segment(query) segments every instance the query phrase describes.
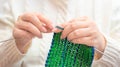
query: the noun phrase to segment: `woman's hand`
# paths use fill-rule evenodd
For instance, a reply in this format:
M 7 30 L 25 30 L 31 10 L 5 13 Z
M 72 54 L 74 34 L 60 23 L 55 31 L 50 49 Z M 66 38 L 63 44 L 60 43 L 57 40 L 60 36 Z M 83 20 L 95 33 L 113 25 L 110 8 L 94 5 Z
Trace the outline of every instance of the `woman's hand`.
M 61 24 L 60 26 L 64 28 L 64 31 L 63 29 L 61 37 L 63 39 L 67 37 L 68 40 L 74 43 L 81 44 L 86 44 L 88 46 L 92 46 L 96 48 L 101 51 L 104 51 L 106 44 L 104 36 L 102 35 L 98 29 L 98 28 L 94 21 L 93 21 L 86 17 L 80 17 L 82 18 L 74 19 L 72 21 L 65 23 Z M 60 30 L 54 29 L 54 32 L 61 32 Z
M 15 39 L 18 48 L 21 52 L 25 49 L 23 48 L 29 45 L 27 45 L 31 40 L 32 38 L 36 36 L 37 37 L 42 38 L 42 34 L 40 34 L 44 32 L 45 33 L 52 32 L 53 27 L 51 21 L 50 21 L 43 16 L 43 15 L 36 13 L 25 13 L 21 15 L 18 17 L 18 19 L 15 24 L 15 29 L 14 27 L 13 35 L 16 40 Z

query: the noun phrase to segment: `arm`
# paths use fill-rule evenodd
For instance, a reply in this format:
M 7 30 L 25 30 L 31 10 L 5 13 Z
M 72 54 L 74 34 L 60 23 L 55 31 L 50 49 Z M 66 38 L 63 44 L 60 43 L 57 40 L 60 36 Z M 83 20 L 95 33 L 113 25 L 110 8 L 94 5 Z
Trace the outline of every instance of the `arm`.
M 107 45 L 105 49 L 104 54 L 102 57 L 102 59 L 101 57 L 98 61 L 94 61 L 93 66 L 94 67 L 98 66 L 109 67 L 119 67 L 120 66 L 119 62 L 120 64 L 120 16 L 119 18 L 120 14 L 120 10 L 118 10 L 118 11 L 114 13 L 112 19 L 110 29 L 110 36 L 106 36 L 105 34 L 105 36 L 107 43 Z
M 16 44 L 14 40 L 12 40 L 2 43 L 0 43 L 0 67 L 6 67 L 6 66 L 14 64 L 14 63 L 19 61 L 24 55 L 17 49 Z M 8 39 L 12 37 L 12 31 L 14 24 L 14 19 L 12 13 L 10 9 L 10 4 L 9 6 L 7 2 L 7 4 L 3 3 L 1 3 L 5 5 L 1 5 L 0 14 L 0 41 Z
M 25 56 L 17 49 L 15 41 L 13 40 L 14 41 L 9 41 L 4 43 L 0 45 L 0 67 L 5 67 L 11 65 L 12 65 L 20 60 L 21 60 L 22 56 L 23 57 Z
M 116 67 L 120 66 L 119 64 L 120 60 L 120 45 L 119 45 L 120 43 L 119 43 L 113 39 L 109 38 L 111 37 L 105 36 L 101 33 L 100 33 L 94 23 L 94 22 L 87 20 L 89 19 L 85 19 L 89 22 L 85 22 L 81 17 L 79 20 L 75 21 L 74 20 L 68 23 L 61 24 L 60 26 L 64 28 L 63 32 L 62 33 L 62 38 L 63 38 L 67 37 L 68 39 L 69 40 L 73 42 L 74 43 L 81 43 L 85 44 L 89 46 L 92 46 L 96 48 L 100 51 L 104 53 L 103 55 L 100 53 L 96 51 L 95 51 L 96 53 L 95 58 L 97 55 L 97 60 L 94 61 L 93 66 L 94 67 L 99 67 L 97 66 L 104 67 Z M 116 30 L 116 32 L 111 32 L 115 34 L 114 35 L 117 33 L 117 34 L 120 32 L 118 32 L 120 28 L 120 27 L 117 28 L 113 30 Z M 87 27 L 88 28 L 84 30 L 84 28 L 84 26 L 85 28 L 87 24 L 91 26 Z M 94 39 L 89 39 L 88 40 L 85 36 L 93 38 Z M 114 36 L 118 39 L 120 38 L 120 36 Z M 53 31 L 58 32 L 60 31 L 56 29 Z M 96 42 L 92 42 L 91 40 L 96 40 Z M 89 35 L 89 33 L 93 33 L 93 35 Z M 118 24 L 116 25 L 112 28 L 116 28 L 114 27 L 118 25 Z M 81 25 L 84 23 L 86 25 Z M 83 28 L 77 28 L 79 27 L 83 27 Z M 87 30 L 89 28 L 92 30 Z M 88 36 L 86 34 L 87 32 Z M 71 23 L 74 22 L 73 24 Z M 96 28 L 92 28 L 95 27 L 96 27 Z M 86 39 L 84 39 L 85 37 Z M 90 22 L 90 25 L 89 23 Z
M 120 66 L 119 61 L 120 63 L 120 43 L 108 36 L 105 36 L 107 41 L 107 44 L 105 49 L 104 52 L 103 56 L 98 60 L 93 62 L 93 67 L 101 66 L 104 67 L 119 67 Z M 120 37 L 120 36 L 119 35 L 119 37 Z
M 2 20 L 6 22 L 1 22 L 4 24 L 6 23 L 6 25 L 5 25 L 1 28 L 9 27 L 9 23 L 12 25 L 11 28 L 8 29 L 12 31 L 10 32 L 13 32 L 13 36 L 15 39 L 15 40 L 14 44 L 12 44 L 12 46 L 14 45 L 15 46 L 16 50 L 14 50 L 11 52 L 16 51 L 20 51 L 20 53 L 22 53 L 26 52 L 26 51 L 29 47 L 30 46 L 29 42 L 31 42 L 32 38 L 37 37 L 42 38 L 42 32 L 47 33 L 52 32 L 52 28 L 53 28 L 51 21 L 50 21 L 42 15 L 38 13 L 29 12 L 23 13 L 23 11 L 21 15 L 17 15 L 19 16 L 17 20 L 18 21 L 13 21 L 14 20 L 13 17 L 15 17 L 17 13 L 17 11 L 18 11 L 22 9 L 24 7 L 19 8 L 16 12 L 15 8 L 14 10 L 13 8 L 18 6 L 14 5 L 14 7 L 12 6 L 13 7 L 11 12 L 11 10 L 10 9 L 8 13 L 3 13 L 3 15 L 6 14 L 7 14 L 7 20 L 8 18 L 7 22 L 6 20 Z M 12 64 L 16 62 L 11 62 L 12 61 L 7 60 L 6 61 L 4 60 L 0 62 L 2 63 L 7 61 L 8 62 L 3 64 L 6 65 L 11 63 Z M 6 59 L 10 59 L 11 60 L 14 58 L 17 59 L 15 60 L 18 61 L 20 60 L 17 60 L 18 58 L 19 56 L 22 57 L 21 54 L 19 55 L 16 56 L 18 57 L 11 56 L 11 57 L 12 59 L 9 58 L 9 57 Z M 3 43 L 4 44 L 1 44 L 6 46 L 7 45 L 10 43 L 13 43 L 11 42 L 7 43 L 6 41 L 7 44 L 6 45 Z M 2 50 L 3 54 L 5 50 Z M 9 19 L 11 20 L 13 20 L 8 22 Z M 4 57 L 5 59 L 6 54 Z M 4 17 L 2 15 L 0 16 Z M 12 22 L 17 22 L 15 23 Z M 9 8 L 11 8 L 10 6 Z M 7 9 L 6 11 L 8 11 Z M 4 18 L 6 19 L 6 17 Z M 14 29 L 13 27 L 14 25 Z M 5 29 L 4 31 L 6 31 Z M 11 51 L 10 49 L 9 51 Z M 17 54 L 16 52 L 15 54 Z M 3 65 L 2 67 L 4 67 Z M 15 14 L 12 14 L 13 13 Z

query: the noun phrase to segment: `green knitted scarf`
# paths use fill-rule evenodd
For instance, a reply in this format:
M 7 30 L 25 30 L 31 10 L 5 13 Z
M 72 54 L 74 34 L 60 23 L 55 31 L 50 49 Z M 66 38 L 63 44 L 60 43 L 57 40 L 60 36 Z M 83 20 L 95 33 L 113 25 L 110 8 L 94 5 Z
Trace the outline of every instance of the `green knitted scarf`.
M 91 47 L 81 44 L 75 44 L 70 42 L 66 39 L 60 39 L 61 33 L 55 33 L 53 37 L 51 48 L 50 48 L 46 62 L 45 67 L 91 67 L 91 66 L 93 59 L 94 53 L 94 49 L 95 48 Z

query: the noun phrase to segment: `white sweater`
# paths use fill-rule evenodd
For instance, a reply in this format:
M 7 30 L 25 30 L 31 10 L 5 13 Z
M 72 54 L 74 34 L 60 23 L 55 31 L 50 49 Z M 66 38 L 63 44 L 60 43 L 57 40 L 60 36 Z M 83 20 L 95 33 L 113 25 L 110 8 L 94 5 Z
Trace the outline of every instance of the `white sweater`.
M 55 0 L 10 0 L 5 2 L 4 2 L 0 10 L 0 41 L 10 38 L 11 38 L 12 34 L 12 30 L 14 26 L 14 24 L 16 20 L 19 15 L 25 12 L 39 12 L 41 13 L 51 20 L 54 24 L 55 25 L 61 22 L 67 21 L 72 20 L 70 19 L 76 18 L 82 16 L 87 16 L 94 20 L 97 24 L 102 34 L 103 33 L 105 36 L 107 41 L 107 45 L 105 49 L 104 54 L 99 60 L 93 62 L 92 66 L 95 67 L 119 67 L 120 65 L 120 26 L 120 9 L 117 9 L 119 12 L 112 13 L 114 14 L 112 20 L 111 19 L 111 14 L 114 9 L 112 9 L 111 0 L 56 0 L 56 2 L 52 2 Z M 47 57 L 48 52 L 50 47 L 53 34 L 54 33 L 49 33 L 51 34 L 43 34 L 43 38 L 42 39 L 34 38 L 32 41 L 32 45 L 29 49 L 29 50 L 26 55 L 21 54 L 17 48 L 15 43 L 14 40 L 8 41 L 4 43 L 0 43 L 0 67 L 40 67 L 44 67 L 45 61 Z M 56 5 L 55 7 L 55 3 L 60 3 L 60 1 L 69 1 L 67 2 L 67 6 L 68 7 L 64 6 L 67 10 L 67 13 L 65 14 L 61 11 L 59 11 L 59 9 Z M 65 15 L 64 21 L 63 20 L 60 15 Z

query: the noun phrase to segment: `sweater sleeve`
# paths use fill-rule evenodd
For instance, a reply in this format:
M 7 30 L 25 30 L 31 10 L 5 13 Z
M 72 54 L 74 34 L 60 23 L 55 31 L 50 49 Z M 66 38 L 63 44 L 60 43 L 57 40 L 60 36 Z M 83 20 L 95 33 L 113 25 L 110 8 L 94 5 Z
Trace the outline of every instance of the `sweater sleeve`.
M 98 60 L 97 61 L 93 61 L 92 67 L 119 67 L 120 65 L 120 55 L 119 57 L 120 53 L 120 43 L 119 43 L 116 41 L 108 37 L 107 38 L 107 45 L 104 52 L 102 57 Z
M 93 67 L 119 67 L 120 65 L 120 7 L 116 9 L 116 7 L 114 11 L 113 9 L 113 14 L 111 22 L 109 36 L 104 35 L 106 36 L 105 37 L 107 41 L 107 45 L 105 49 L 102 57 L 98 60 L 93 62 Z
M 0 5 L 1 6 L 0 9 L 0 41 L 2 41 L 8 39 L 12 36 L 12 33 L 14 25 L 15 20 L 14 17 L 13 13 L 11 9 L 11 7 L 8 2 L 10 1 L 5 1 L 7 2 L 2 3 L 2 5 Z M 20 52 L 17 48 L 16 44 L 14 40 L 10 40 L 10 41 L 0 43 L 0 67 L 5 67 L 9 65 L 11 66 L 19 61 L 20 61 L 20 60 L 24 55 L 21 53 Z
M 20 60 L 24 55 L 20 53 L 16 46 L 15 41 L 13 40 L 9 40 L 11 41 L 8 41 L 0 45 L 0 67 L 5 67 L 13 64 Z

